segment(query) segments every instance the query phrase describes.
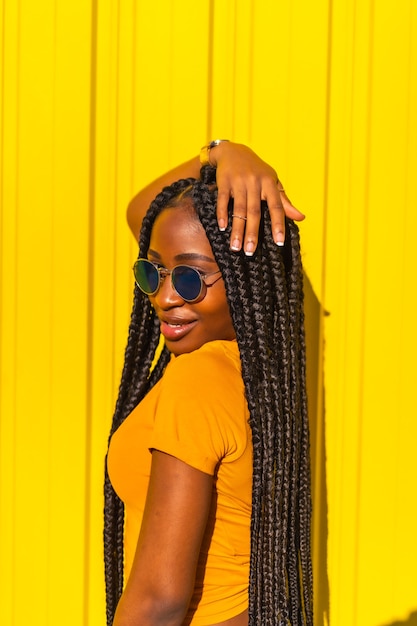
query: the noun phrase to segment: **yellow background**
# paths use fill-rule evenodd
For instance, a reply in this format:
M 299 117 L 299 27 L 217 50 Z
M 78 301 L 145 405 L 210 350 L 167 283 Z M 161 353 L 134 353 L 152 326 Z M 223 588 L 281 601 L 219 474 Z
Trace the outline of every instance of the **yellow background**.
M 222 136 L 246 143 L 275 166 L 293 202 L 309 216 L 302 226 L 306 282 L 315 513 L 313 543 L 316 574 L 315 597 L 317 626 L 385 626 L 417 623 L 417 424 L 416 395 L 417 77 L 417 5 L 415 0 L 175 0 L 3 0 L 0 4 L 0 85 L 1 318 L 0 335 L 0 624 L 7 626 L 98 626 L 104 623 L 101 537 L 103 460 L 125 346 L 132 291 L 131 266 L 137 250 L 125 222 L 125 206 L 135 191 L 161 172 L 196 154 L 204 142 Z

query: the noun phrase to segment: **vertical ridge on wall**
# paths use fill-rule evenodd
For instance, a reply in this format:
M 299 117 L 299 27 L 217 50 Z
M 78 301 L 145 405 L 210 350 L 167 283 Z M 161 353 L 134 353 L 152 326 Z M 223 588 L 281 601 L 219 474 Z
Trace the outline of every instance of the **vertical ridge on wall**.
M 0 12 L 2 41 L 1 50 L 1 90 L 0 97 L 1 129 L 0 162 L 1 166 L 0 177 L 0 273 L 0 330 L 1 334 L 0 349 L 0 373 L 1 389 L 0 400 L 1 414 L 10 416 L 8 420 L 0 419 L 0 551 L 2 567 L 0 571 L 0 585 L 5 593 L 5 599 L 2 604 L 5 620 L 11 620 L 14 601 L 12 579 L 6 572 L 12 572 L 14 565 L 13 497 L 14 491 L 14 474 L 16 442 L 15 424 L 16 400 L 15 374 L 16 368 L 16 355 L 15 292 L 5 288 L 6 277 L 13 284 L 16 279 L 15 267 L 16 233 L 16 211 L 5 211 L 6 202 L 14 209 L 16 201 L 16 185 L 10 184 L 11 176 L 17 160 L 16 142 L 12 141 L 17 130 L 12 116 L 14 112 L 10 102 L 5 99 L 5 85 L 8 80 L 12 94 L 16 91 L 16 73 L 10 70 L 16 66 L 17 46 L 10 46 L 8 66 L 6 64 L 6 8 L 3 1 Z M 8 38 L 16 31 L 17 7 L 13 6 L 9 22 Z M 6 129 L 5 120 L 9 114 L 10 123 Z M 6 145 L 10 146 L 6 158 Z M 8 451 L 4 449 L 6 441 L 8 445 Z
M 358 93 L 364 101 L 364 110 L 362 111 L 364 128 L 362 137 L 358 137 L 358 143 L 363 142 L 363 166 L 360 175 L 360 182 L 363 187 L 364 206 L 368 206 L 370 199 L 370 162 L 372 102 L 375 95 L 372 90 L 374 21 L 374 5 L 372 1 L 366 8 L 355 2 L 355 27 L 359 32 L 359 36 L 364 45 L 363 51 L 366 62 L 362 60 L 360 77 L 364 83 L 360 84 L 357 93 L 353 92 L 353 107 L 358 99 Z M 359 332 L 358 343 L 359 354 L 358 365 L 358 415 L 356 447 L 358 451 L 356 472 L 356 484 L 352 484 L 355 491 L 355 517 L 352 529 L 356 539 L 360 534 L 361 518 L 360 502 L 362 493 L 362 467 L 363 461 L 362 440 L 363 412 L 365 357 L 366 333 L 365 324 L 361 324 Z M 360 287 L 356 294 L 362 303 L 362 316 L 366 318 L 366 297 L 369 287 L 368 263 L 369 215 L 365 210 L 361 223 L 362 235 L 362 249 L 359 254 L 362 261 L 361 266 L 362 277 Z M 359 616 L 359 603 L 357 582 L 359 574 L 359 567 L 361 556 L 358 542 L 355 541 L 355 548 L 353 554 L 353 582 L 351 610 L 353 619 L 358 622 Z M 355 89 L 359 71 L 359 63 L 355 57 L 353 62 L 357 69 L 352 84 Z M 353 48 L 354 54 L 357 49 Z
M 94 262 L 95 252 L 95 220 L 94 209 L 95 205 L 96 143 L 96 127 L 95 118 L 97 106 L 97 45 L 98 11 L 97 0 L 91 0 L 90 70 L 89 137 L 89 176 L 88 199 L 88 221 L 87 226 L 88 240 L 87 283 L 87 305 L 86 320 L 87 330 L 86 363 L 85 438 L 86 442 L 85 451 L 85 508 L 83 542 L 84 550 L 83 576 L 84 580 L 83 601 L 83 624 L 90 624 L 90 607 L 91 597 L 90 582 L 92 578 L 91 573 L 95 568 L 91 568 L 91 559 L 92 553 L 91 544 L 92 540 L 91 533 L 92 513 L 91 509 L 93 477 L 92 467 L 93 431 L 94 424 L 92 418 L 94 403 L 93 395 L 94 333 L 94 280 L 95 266 Z
M 325 21 L 326 47 L 323 51 L 323 63 L 325 67 L 323 106 L 324 113 L 323 128 L 323 176 L 321 181 L 323 185 L 321 214 L 313 214 L 316 220 L 320 219 L 321 237 L 320 264 L 317 269 L 310 267 L 314 279 L 314 271 L 320 271 L 317 281 L 318 311 L 318 320 L 315 327 L 317 347 L 317 353 L 315 361 L 307 351 L 308 358 L 307 365 L 311 374 L 312 369 L 315 374 L 315 378 L 308 388 L 310 412 L 312 416 L 316 413 L 316 422 L 312 424 L 312 454 L 313 506 L 312 553 L 314 570 L 314 613 L 317 625 L 326 626 L 330 623 L 330 607 L 328 569 L 328 547 L 327 542 L 329 505 L 328 500 L 326 462 L 327 457 L 325 420 L 326 406 L 324 368 L 325 351 L 324 320 L 328 313 L 325 308 L 325 291 L 327 259 L 326 255 L 327 221 L 329 209 L 327 191 L 329 180 L 329 157 L 331 101 L 331 76 L 333 45 L 332 16 L 334 3 L 330 0 L 327 4 L 327 16 Z M 313 395 L 314 383 L 317 389 L 317 402 L 312 406 Z M 306 300 L 306 320 L 313 311 L 308 308 L 308 300 Z M 313 338 L 306 331 L 307 347 Z M 308 250 L 309 241 L 306 244 Z
M 213 86 L 214 71 L 213 66 L 214 44 L 214 0 L 209 0 L 208 7 L 208 30 L 207 53 L 207 103 L 206 126 L 206 134 L 204 138 L 204 142 L 208 143 L 213 139 L 209 139 L 214 137 L 214 130 L 212 127 L 212 121 L 213 117 L 212 104 L 214 95 Z

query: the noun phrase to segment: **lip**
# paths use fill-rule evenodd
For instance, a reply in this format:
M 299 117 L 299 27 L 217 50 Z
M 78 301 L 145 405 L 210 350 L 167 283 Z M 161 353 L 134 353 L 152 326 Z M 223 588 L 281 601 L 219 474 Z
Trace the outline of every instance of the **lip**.
M 181 339 L 189 333 L 193 329 L 197 322 L 194 320 L 190 321 L 172 320 L 160 320 L 160 330 L 163 336 L 168 340 L 175 341 Z

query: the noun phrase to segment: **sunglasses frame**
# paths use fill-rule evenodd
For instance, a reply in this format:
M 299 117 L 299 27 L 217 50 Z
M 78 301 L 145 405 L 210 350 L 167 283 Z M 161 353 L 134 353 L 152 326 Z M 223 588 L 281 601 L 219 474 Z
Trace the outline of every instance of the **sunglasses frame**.
M 204 290 L 214 285 L 222 276 L 221 276 L 212 283 L 208 285 L 205 281 L 206 278 L 216 274 L 221 273 L 221 269 L 214 272 L 204 273 L 196 268 L 186 264 L 180 264 L 169 270 L 163 267 L 160 267 L 155 263 L 145 258 L 138 258 L 133 266 L 133 270 L 136 284 L 141 291 L 146 295 L 151 296 L 155 295 L 159 290 L 161 286 L 161 281 L 165 279 L 167 276 L 171 276 L 171 285 L 174 290 L 181 299 L 188 303 L 193 303 L 205 297 L 205 292 L 203 296 L 202 295 Z M 179 268 L 184 268 L 189 269 L 196 273 L 200 280 L 200 289 L 198 294 L 194 299 L 185 298 L 177 289 L 174 283 L 175 275 L 172 274 Z M 158 274 L 158 281 L 156 289 L 152 292 L 147 292 L 141 287 L 136 279 L 136 268 L 139 262 L 144 262 L 149 264 L 154 267 Z

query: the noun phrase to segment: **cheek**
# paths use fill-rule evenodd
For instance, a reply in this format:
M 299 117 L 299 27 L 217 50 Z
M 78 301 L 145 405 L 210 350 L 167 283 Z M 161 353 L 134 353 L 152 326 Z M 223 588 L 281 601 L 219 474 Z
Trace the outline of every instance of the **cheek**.
M 221 302 L 217 308 L 216 315 L 217 321 L 217 325 L 227 337 L 234 337 L 235 333 L 228 304 L 225 295 Z
M 216 294 L 217 298 L 217 304 L 219 315 L 226 323 L 232 324 L 232 322 L 228 303 L 226 294 L 226 290 L 224 284 L 219 284 L 219 293 Z

